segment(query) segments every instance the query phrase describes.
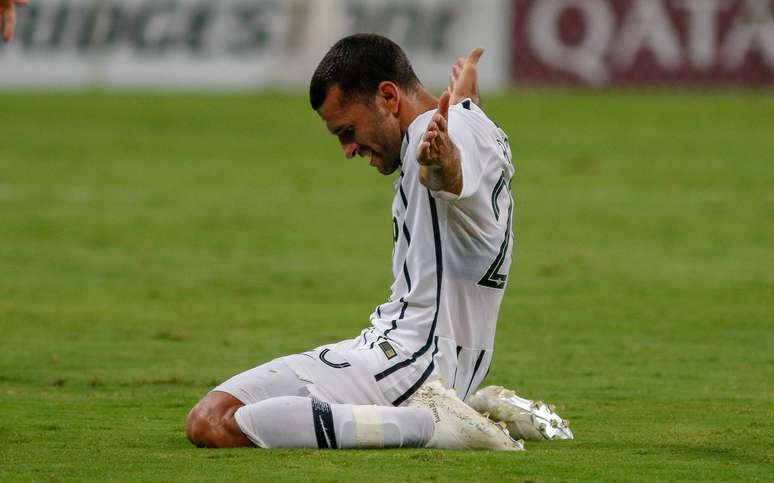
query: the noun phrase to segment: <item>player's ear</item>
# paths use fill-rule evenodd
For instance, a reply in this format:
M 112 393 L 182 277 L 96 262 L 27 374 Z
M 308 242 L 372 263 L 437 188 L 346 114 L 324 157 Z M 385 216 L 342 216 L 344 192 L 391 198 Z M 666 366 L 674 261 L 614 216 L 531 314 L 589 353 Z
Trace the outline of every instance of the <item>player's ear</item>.
M 382 81 L 377 88 L 377 101 L 385 107 L 387 111 L 393 114 L 397 114 L 400 102 L 400 91 L 395 83 L 388 81 Z

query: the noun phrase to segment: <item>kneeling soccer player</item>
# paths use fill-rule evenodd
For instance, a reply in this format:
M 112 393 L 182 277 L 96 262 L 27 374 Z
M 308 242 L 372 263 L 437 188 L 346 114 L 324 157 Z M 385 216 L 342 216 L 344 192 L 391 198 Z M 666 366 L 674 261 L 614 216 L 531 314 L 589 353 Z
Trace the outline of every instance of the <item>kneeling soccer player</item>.
M 383 176 L 398 172 L 392 209 L 393 249 L 391 296 L 370 315 L 371 325 L 355 338 L 275 360 L 232 377 L 205 396 L 190 412 L 187 424 L 188 437 L 195 445 L 213 447 L 256 446 L 264 448 L 336 448 L 401 447 L 523 449 L 505 430 L 463 403 L 483 380 L 491 363 L 496 323 L 511 262 L 513 200 L 509 191 L 514 170 L 507 136 L 476 106 L 475 67 L 482 50 L 476 50 L 452 69 L 452 87 L 437 100 L 421 85 L 401 47 L 380 35 L 355 34 L 337 42 L 318 65 L 310 84 L 310 103 L 340 143 L 346 157 L 365 156 Z M 460 97 L 467 91 L 473 99 Z

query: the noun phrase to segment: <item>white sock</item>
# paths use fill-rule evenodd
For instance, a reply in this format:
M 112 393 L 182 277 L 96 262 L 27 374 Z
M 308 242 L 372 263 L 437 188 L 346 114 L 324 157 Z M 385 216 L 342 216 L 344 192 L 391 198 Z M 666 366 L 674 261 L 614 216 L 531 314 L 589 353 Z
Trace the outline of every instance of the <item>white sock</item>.
M 242 432 L 256 445 L 263 448 L 330 448 L 335 449 L 397 447 L 424 447 L 433 435 L 434 425 L 432 413 L 424 408 L 337 404 L 331 404 L 312 398 L 293 396 L 284 396 L 268 399 L 241 407 L 235 414 L 235 418 Z

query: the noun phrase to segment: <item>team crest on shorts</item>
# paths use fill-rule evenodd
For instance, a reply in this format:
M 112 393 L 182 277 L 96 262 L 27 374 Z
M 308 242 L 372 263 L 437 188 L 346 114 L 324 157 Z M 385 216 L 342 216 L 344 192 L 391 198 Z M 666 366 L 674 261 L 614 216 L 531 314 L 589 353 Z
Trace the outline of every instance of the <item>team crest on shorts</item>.
M 378 344 L 378 345 L 384 353 L 388 360 L 393 358 L 397 356 L 397 353 L 390 343 L 386 341 L 384 341 Z

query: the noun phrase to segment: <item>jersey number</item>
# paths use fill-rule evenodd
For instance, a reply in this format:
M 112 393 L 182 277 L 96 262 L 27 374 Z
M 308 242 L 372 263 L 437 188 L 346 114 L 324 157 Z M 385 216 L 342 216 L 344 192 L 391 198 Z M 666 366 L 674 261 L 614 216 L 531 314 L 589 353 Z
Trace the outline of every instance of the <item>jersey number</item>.
M 510 240 L 510 234 L 513 202 L 508 189 L 509 196 L 508 197 L 509 202 L 507 223 L 506 227 L 505 236 L 497 256 L 479 282 L 478 285 L 498 289 L 504 289 L 507 281 L 507 274 L 499 273 L 507 254 Z M 509 187 L 505 175 L 504 171 L 495 187 L 492 194 L 492 205 L 494 213 L 496 219 L 499 219 L 499 210 L 498 199 L 500 194 L 504 188 Z

